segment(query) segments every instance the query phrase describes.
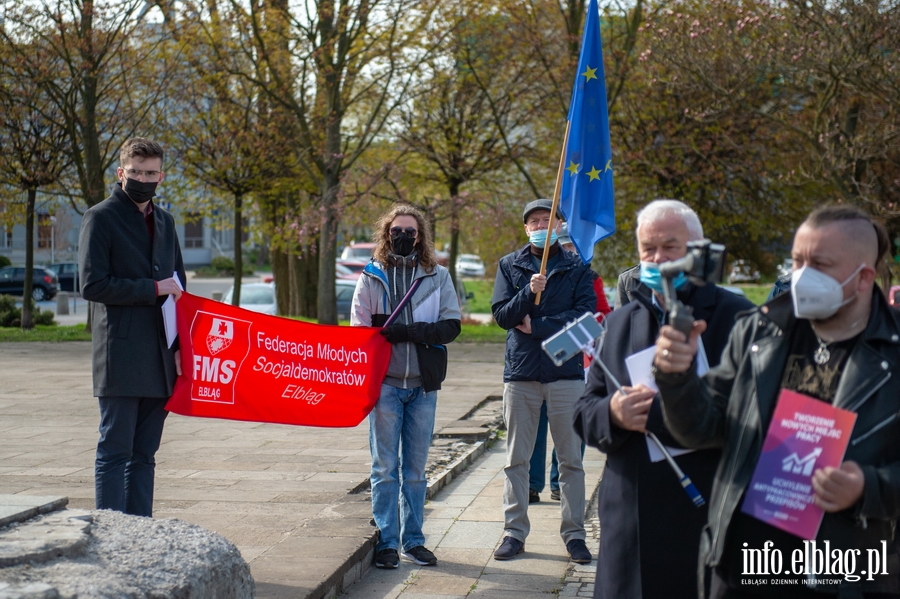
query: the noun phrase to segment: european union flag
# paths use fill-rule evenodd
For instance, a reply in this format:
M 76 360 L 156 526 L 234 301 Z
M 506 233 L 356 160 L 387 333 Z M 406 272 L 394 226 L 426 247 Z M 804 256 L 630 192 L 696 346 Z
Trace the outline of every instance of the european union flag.
M 615 229 L 613 174 L 606 91 L 597 0 L 591 0 L 585 23 L 576 79 L 572 94 L 568 116 L 569 132 L 564 154 L 565 163 L 559 206 L 568 223 L 568 231 L 583 261 L 588 264 L 592 259 L 594 244 L 613 233 Z

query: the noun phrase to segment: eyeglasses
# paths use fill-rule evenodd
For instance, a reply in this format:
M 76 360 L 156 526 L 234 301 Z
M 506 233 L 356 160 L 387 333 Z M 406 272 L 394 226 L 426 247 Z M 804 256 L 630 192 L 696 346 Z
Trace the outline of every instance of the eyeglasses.
M 410 227 L 406 227 L 405 229 L 400 227 L 390 227 L 390 236 L 397 236 L 401 234 L 401 233 L 405 233 L 407 237 L 415 238 L 418 232 L 416 228 Z
M 146 171 L 133 169 L 129 168 L 130 169 L 123 169 L 128 178 L 137 179 L 135 178 L 143 177 L 150 181 L 157 180 L 162 172 L 160 171 Z

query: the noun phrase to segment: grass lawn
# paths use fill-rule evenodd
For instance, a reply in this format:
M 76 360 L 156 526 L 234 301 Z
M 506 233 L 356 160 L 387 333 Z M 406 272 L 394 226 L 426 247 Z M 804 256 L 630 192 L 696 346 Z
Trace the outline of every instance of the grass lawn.
M 469 312 L 474 313 L 491 313 L 491 298 L 493 293 L 494 281 L 485 279 L 464 280 L 466 291 L 474 294 L 473 298 L 469 300 L 468 307 Z
M 38 325 L 33 330 L 27 331 L 13 327 L 0 327 L 0 342 L 26 342 L 30 341 L 39 342 L 90 341 L 92 336 L 85 329 L 84 325 L 61 326 L 49 325 Z M 494 342 L 501 343 L 505 342 L 506 332 L 495 325 L 486 325 L 464 324 L 457 342 Z M 349 322 L 340 323 L 349 326 Z
M 743 290 L 748 300 L 749 300 L 756 305 L 761 305 L 765 302 L 772 288 L 772 284 L 749 284 L 745 285 L 735 285 Z
M 455 342 L 492 343 L 505 343 L 506 339 L 506 331 L 495 324 L 465 324 L 461 325 L 461 333 Z
M 39 325 L 30 331 L 23 331 L 19 328 L 8 328 L 0 327 L 0 342 L 43 341 L 59 342 L 66 341 L 86 341 L 92 338 L 83 325 L 64 326 L 46 325 Z M 506 339 L 506 331 L 494 324 L 463 324 L 457 342 L 496 343 L 504 343 Z M 468 302 L 471 313 L 490 313 L 490 301 L 493 290 L 493 281 L 487 280 L 465 280 L 467 291 L 474 293 L 474 298 Z M 763 304 L 771 289 L 771 285 L 765 284 L 738 285 L 744 292 L 749 300 L 757 305 Z M 297 318 L 298 320 L 311 321 L 311 319 Z M 342 320 L 342 326 L 350 323 Z
M 91 341 L 91 336 L 84 325 L 61 326 L 53 325 L 36 325 L 33 330 L 25 331 L 16 327 L 0 327 L 0 342 L 45 341 L 53 342 L 72 341 Z

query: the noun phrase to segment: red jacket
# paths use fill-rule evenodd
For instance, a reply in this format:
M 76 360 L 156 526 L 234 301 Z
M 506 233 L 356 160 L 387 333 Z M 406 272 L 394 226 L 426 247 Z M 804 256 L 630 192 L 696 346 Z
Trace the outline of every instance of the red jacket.
M 597 275 L 593 282 L 593 286 L 597 296 L 596 311 L 602 313 L 604 316 L 610 313 L 612 309 L 609 305 L 604 292 L 604 287 L 602 278 L 598 275 Z

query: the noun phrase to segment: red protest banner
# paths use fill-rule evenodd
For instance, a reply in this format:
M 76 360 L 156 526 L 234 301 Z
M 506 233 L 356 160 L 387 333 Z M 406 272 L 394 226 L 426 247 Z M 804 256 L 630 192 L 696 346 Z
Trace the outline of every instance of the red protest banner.
M 374 328 L 319 325 L 255 313 L 226 304 L 184 293 L 175 306 L 183 372 L 165 409 L 181 415 L 325 427 L 354 427 L 365 418 L 377 402 L 390 357 L 390 345 Z

